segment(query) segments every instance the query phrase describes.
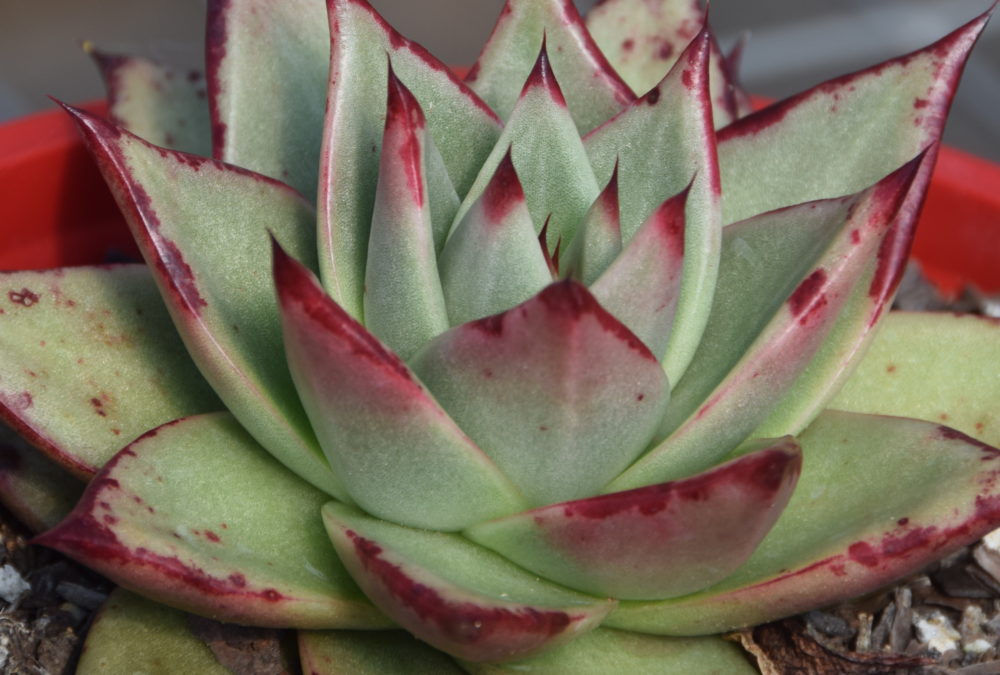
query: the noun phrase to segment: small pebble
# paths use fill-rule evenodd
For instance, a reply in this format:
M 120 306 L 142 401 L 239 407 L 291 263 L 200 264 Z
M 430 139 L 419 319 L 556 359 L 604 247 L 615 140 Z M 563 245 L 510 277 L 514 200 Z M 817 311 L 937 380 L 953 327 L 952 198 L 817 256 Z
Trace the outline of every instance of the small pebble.
M 26 594 L 30 591 L 31 586 L 12 565 L 6 564 L 0 567 L 0 598 L 9 604 L 14 605 Z
M 945 615 L 941 611 L 934 610 L 925 614 L 914 613 L 913 624 L 916 629 L 920 641 L 939 654 L 944 654 L 950 651 L 958 649 L 961 638 L 960 634 Z

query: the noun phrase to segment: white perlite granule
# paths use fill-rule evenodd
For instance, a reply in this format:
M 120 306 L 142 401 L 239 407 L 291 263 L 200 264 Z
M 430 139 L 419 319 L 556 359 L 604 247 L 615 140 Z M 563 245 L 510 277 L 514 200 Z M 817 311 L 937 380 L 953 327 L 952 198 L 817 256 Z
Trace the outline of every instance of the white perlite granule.
M 31 589 L 30 585 L 13 566 L 6 564 L 0 570 L 0 598 L 11 605 L 16 604 L 20 599 L 24 595 Z

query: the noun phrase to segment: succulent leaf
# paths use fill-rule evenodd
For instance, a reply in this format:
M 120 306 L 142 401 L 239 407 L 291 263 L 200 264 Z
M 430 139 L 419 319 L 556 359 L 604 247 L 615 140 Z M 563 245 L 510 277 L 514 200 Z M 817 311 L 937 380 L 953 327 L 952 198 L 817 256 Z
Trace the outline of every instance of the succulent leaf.
M 54 526 L 68 514 L 79 499 L 83 489 L 83 483 L 29 444 L 10 427 L 0 424 L 0 503 L 32 530 L 37 532 Z
M 434 339 L 412 360 L 412 368 L 457 424 L 491 457 L 534 506 L 590 496 L 631 463 L 647 444 L 664 412 L 669 396 L 667 381 L 657 360 L 639 339 L 598 304 L 594 297 L 579 283 L 569 280 L 552 284 L 530 300 L 506 312 L 459 326 Z
M 141 588 L 146 595 L 176 607 L 228 621 L 280 627 L 323 628 L 352 627 L 384 627 L 391 625 L 368 602 L 350 579 L 331 548 L 316 513 L 329 497 L 288 471 L 253 440 L 229 414 L 219 413 L 185 418 L 157 428 L 123 449 L 93 478 L 79 504 L 65 521 L 36 538 L 37 543 L 54 548 L 102 573 L 123 586 Z
M 285 182 L 311 199 L 316 195 L 319 154 L 325 109 L 325 87 L 328 79 L 330 44 L 325 7 L 318 0 L 284 0 L 278 3 L 267 0 L 209 0 L 208 5 L 206 52 L 207 74 L 214 157 Z
M 622 599 L 661 599 L 697 591 L 720 581 L 745 562 L 778 517 L 792 493 L 802 460 L 797 444 L 789 437 L 691 478 L 622 492 L 547 506 L 473 526 L 466 533 L 470 539 L 497 552 L 537 574 L 583 592 Z
M 618 166 L 617 163 L 605 187 L 588 212 L 566 252 L 562 266 L 566 277 L 575 279 L 589 287 L 608 268 L 621 252 L 622 244 L 618 179 Z
M 692 474 L 716 462 L 752 434 L 802 372 L 809 368 L 825 337 L 846 309 L 866 310 L 845 305 L 856 286 L 869 287 L 882 268 L 877 254 L 892 237 L 897 212 L 923 159 L 918 158 L 858 195 L 806 204 L 772 212 L 725 228 L 720 278 L 708 326 L 689 370 L 673 390 L 671 405 L 660 432 L 667 438 L 610 485 L 610 490 L 628 489 Z
M 115 588 L 102 606 L 89 629 L 76 671 L 76 675 L 100 675 L 108 673 L 161 673 L 165 667 L 175 672 L 199 673 L 205 675 L 227 675 L 231 672 L 218 662 L 207 645 L 190 631 L 186 615 L 182 612 L 146 599 L 120 588 Z
M 690 190 L 686 188 L 682 193 L 667 200 L 655 210 L 631 240 L 625 249 L 593 284 L 591 290 L 599 302 L 639 337 L 659 360 L 663 360 L 670 337 L 680 292 L 684 254 L 685 219 L 684 214 Z
M 500 137 L 459 209 L 456 226 L 482 195 L 509 151 L 525 193 L 528 207 L 537 232 L 545 222 L 549 224 L 546 245 L 548 251 L 554 250 L 559 240 L 570 241 L 600 191 L 578 132 L 570 115 L 560 87 L 551 68 L 546 45 L 542 43 L 542 50 Z
M 308 271 L 275 246 L 274 269 L 284 321 L 286 353 L 297 387 L 332 467 L 348 488 L 350 496 L 369 513 L 403 524 L 441 530 L 458 530 L 482 519 L 505 515 L 523 508 L 523 499 L 496 466 L 452 421 L 402 361 L 325 294 Z
M 638 229 L 666 199 L 690 187 L 685 217 L 683 274 L 674 330 L 669 334 L 669 343 L 664 365 L 671 382 L 679 381 L 696 349 L 707 320 L 718 271 L 721 234 L 719 176 L 708 88 L 709 35 L 703 31 L 691 43 L 671 70 L 657 86 L 584 139 L 589 158 L 599 180 L 611 175 L 615 166 L 620 167 L 619 185 L 622 241 L 627 244 Z
M 759 672 L 750 662 L 741 648 L 734 643 L 717 636 L 690 638 L 670 638 L 604 628 L 598 628 L 579 637 L 570 643 L 525 660 L 499 664 L 463 662 L 463 668 L 473 675 L 501 675 L 505 673 L 526 673 L 530 675 L 602 675 L 618 672 L 634 675 L 661 675 L 666 672 L 694 675 L 721 673 L 728 675 L 755 675 Z
M 495 114 L 443 64 L 423 48 L 401 36 L 364 0 L 328 0 L 329 21 L 332 46 L 325 132 L 320 159 L 319 222 L 319 255 L 321 276 L 328 293 L 355 318 L 362 318 L 364 273 L 384 125 L 388 76 L 387 53 L 397 76 L 411 90 L 426 113 L 428 130 L 458 194 L 466 193 L 497 140 L 502 126 Z M 434 171 L 428 179 L 438 180 Z
M 1000 513 L 1000 451 L 951 429 L 923 421 L 826 411 L 798 438 L 805 459 L 797 488 L 783 514 L 748 561 L 729 578 L 709 589 L 682 598 L 657 602 L 623 602 L 605 625 L 633 630 L 676 635 L 705 634 L 764 622 L 867 593 L 918 569 L 977 539 L 995 527 Z M 906 489 L 886 490 L 887 485 L 906 485 Z
M 830 407 L 849 411 L 912 417 L 941 423 L 1000 448 L 1000 380 L 982 376 L 984 367 L 1000 362 L 1000 321 L 977 316 L 957 316 L 949 314 L 892 312 L 883 320 L 870 348 L 845 386 L 831 402 Z
M 553 71 L 565 88 L 568 107 L 581 133 L 586 133 L 614 115 L 635 98 L 633 92 L 610 65 L 587 31 L 572 0 L 507 0 L 488 41 L 466 78 L 466 82 L 504 119 L 509 119 L 519 99 L 519 83 L 524 82 L 532 69 L 541 45 L 547 43 Z
M 642 94 L 650 90 L 677 62 L 682 51 L 704 30 L 710 32 L 707 26 L 708 12 L 700 0 L 603 0 L 590 10 L 586 18 L 587 28 L 610 62 L 635 92 Z M 740 101 L 745 98 L 736 80 L 734 65 L 727 64 L 714 37 L 709 37 L 709 75 L 712 106 L 716 128 L 724 127 L 741 115 Z
M 141 57 L 102 52 L 85 41 L 84 48 L 97 64 L 105 84 L 110 117 L 118 125 L 156 145 L 201 155 L 211 155 L 211 130 L 204 75 L 198 70 L 185 71 Z
M 469 209 L 448 240 L 440 259 L 440 273 L 450 324 L 457 325 L 498 313 L 527 300 L 551 282 L 552 276 L 545 257 L 542 253 L 520 181 L 508 150 L 480 197 Z
M 465 671 L 446 655 L 402 630 L 386 631 L 299 631 L 298 644 L 303 672 L 313 675 L 341 675 L 345 673 L 352 675 L 461 675 Z
M 827 82 L 750 115 L 719 131 L 718 138 L 723 191 L 722 204 L 723 222 L 728 224 L 766 211 L 811 200 L 834 197 L 859 191 L 938 142 L 957 83 L 967 56 L 990 16 L 988 11 L 937 42 L 918 51 Z M 928 162 L 917 178 L 905 211 L 918 210 L 933 164 Z M 864 151 L 871 147 L 885 148 L 880 152 Z M 908 248 L 895 255 L 905 258 Z
M 0 371 L 0 417 L 53 460 L 80 478 L 89 478 L 124 445 L 147 430 L 182 416 L 222 409 L 222 404 L 189 358 L 172 325 L 149 271 L 141 264 L 0 273 Z
M 429 144 L 424 115 L 415 98 L 395 76 L 390 67 L 386 123 L 365 275 L 364 312 L 366 327 L 405 360 L 431 338 L 447 329 L 449 325 L 437 265 L 433 227 L 424 158 Z
M 476 662 L 521 659 L 543 649 L 554 647 L 597 627 L 614 605 L 612 600 L 596 598 L 570 591 L 545 581 L 457 535 L 406 528 L 367 516 L 351 507 L 331 501 L 321 509 L 330 537 L 342 560 L 369 598 L 382 610 L 418 638 L 457 657 Z
M 226 405 L 257 440 L 306 480 L 342 499 L 346 494 L 326 464 L 296 393 L 287 367 L 282 361 L 281 328 L 272 280 L 268 274 L 268 231 L 279 238 L 300 259 L 315 261 L 313 210 L 295 191 L 280 183 L 257 174 L 195 156 L 157 148 L 87 113 L 69 108 L 96 158 L 152 271 L 180 335 L 199 368 Z

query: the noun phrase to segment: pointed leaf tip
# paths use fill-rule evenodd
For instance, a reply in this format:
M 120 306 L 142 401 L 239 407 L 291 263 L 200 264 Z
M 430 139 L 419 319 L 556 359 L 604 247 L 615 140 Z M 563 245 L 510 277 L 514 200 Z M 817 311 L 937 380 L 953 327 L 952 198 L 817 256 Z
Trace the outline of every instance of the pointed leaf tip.
M 562 107 L 568 107 L 565 98 L 552 70 L 546 47 L 545 39 L 543 38 L 542 46 L 535 64 L 525 83 L 521 94 L 522 98 L 530 91 L 536 88 L 540 88 L 546 91 L 553 100 Z
M 512 160 L 511 150 L 509 147 L 483 194 L 482 201 L 484 214 L 491 223 L 499 223 L 520 203 L 525 202 L 525 195 Z

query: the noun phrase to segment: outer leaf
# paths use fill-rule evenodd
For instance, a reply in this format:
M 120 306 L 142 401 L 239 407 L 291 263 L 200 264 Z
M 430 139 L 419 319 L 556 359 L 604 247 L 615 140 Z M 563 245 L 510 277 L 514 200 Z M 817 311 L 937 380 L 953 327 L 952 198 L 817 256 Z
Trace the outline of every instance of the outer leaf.
M 1000 377 L 984 377 L 984 370 L 1000 362 L 1000 321 L 969 315 L 892 312 L 885 318 L 870 348 L 845 386 L 831 403 L 831 407 L 850 411 L 913 417 L 942 423 L 1000 448 Z
M 0 407 L 0 416 L 45 454 L 80 478 L 88 478 L 124 445 L 148 429 L 186 415 L 222 409 L 222 404 L 195 368 L 171 324 L 148 269 L 140 265 L 70 268 L 40 272 L 12 272 L 0 274 Z
M 53 526 L 68 514 L 83 492 L 83 483 L 29 445 L 8 426 L 0 424 L 0 502 L 22 522 L 34 531 L 40 531 Z
M 464 672 L 452 659 L 403 631 L 299 631 L 298 644 L 303 672 L 313 675 L 407 675 L 458 675 Z
M 948 428 L 921 421 L 827 411 L 799 439 L 805 459 L 796 491 L 780 519 L 746 564 L 727 580 L 705 591 L 672 601 L 624 603 L 607 621 L 608 625 L 646 632 L 683 635 L 709 633 L 764 622 L 864 594 L 911 573 L 984 535 L 996 526 L 1000 513 L 1000 452 Z
M 501 124 L 493 112 L 445 66 L 418 45 L 402 37 L 384 21 L 365 0 L 328 0 L 332 49 L 325 135 L 320 159 L 319 222 L 320 269 L 325 288 L 353 317 L 361 318 L 365 263 L 383 131 L 382 116 L 386 109 L 387 53 L 396 73 L 416 97 L 427 116 L 428 128 L 458 195 L 466 192 L 500 134 Z
M 230 415 L 221 413 L 185 418 L 152 431 L 118 453 L 91 482 L 83 498 L 69 518 L 34 541 L 59 550 L 123 585 L 167 604 L 221 620 L 254 625 L 309 628 L 384 627 L 388 622 L 365 600 L 331 550 L 316 513 L 328 496 L 287 471 L 251 439 Z
M 518 511 L 525 504 L 515 488 L 486 455 L 469 440 L 415 378 L 406 365 L 324 293 L 310 273 L 275 246 L 274 270 L 283 316 L 288 361 L 301 396 L 332 467 L 343 479 L 352 498 L 369 513 L 401 523 L 431 529 L 458 530 L 480 520 Z
M 273 282 L 268 272 L 268 232 L 275 234 L 299 259 L 314 261 L 312 208 L 293 190 L 268 178 L 216 162 L 154 147 L 86 113 L 71 109 L 152 271 L 176 326 L 195 362 L 227 407 L 257 440 L 300 476 L 336 496 L 346 496 L 323 457 L 281 357 L 283 350 Z
M 519 86 L 528 77 L 543 41 L 547 43 L 552 57 L 552 69 L 566 89 L 568 106 L 581 133 L 585 133 L 614 115 L 635 98 L 633 92 L 612 68 L 586 29 L 572 0 L 507 0 L 489 39 L 465 80 L 504 119 L 508 119 L 518 100 Z
M 644 93 L 654 86 L 677 62 L 681 53 L 696 37 L 700 30 L 707 29 L 707 2 L 705 8 L 700 0 L 603 0 L 591 9 L 586 18 L 587 27 L 608 59 L 634 91 Z M 734 70 L 729 68 L 715 40 L 711 37 L 709 71 L 712 104 L 716 128 L 724 127 L 740 115 L 739 104 L 741 96 Z
M 609 673 L 627 673 L 631 675 L 661 675 L 668 673 L 691 675 L 755 675 L 759 672 L 750 662 L 740 646 L 716 636 L 689 638 L 667 638 L 602 628 L 598 628 L 576 639 L 571 643 L 526 660 L 503 664 L 463 663 L 463 667 L 474 675 L 499 675 L 503 673 L 523 673 L 541 675 L 605 675 Z
M 463 430 L 500 466 L 534 506 L 589 496 L 626 467 L 644 449 L 664 411 L 669 394 L 666 379 L 656 359 L 635 335 L 605 311 L 582 285 L 570 280 L 553 284 L 527 302 L 501 314 L 454 328 L 428 344 L 413 360 L 412 368 Z
M 988 19 L 989 11 L 929 47 L 853 74 L 834 79 L 744 118 L 719 132 L 719 155 L 723 187 L 723 223 L 733 222 L 773 209 L 810 200 L 853 193 L 871 184 L 938 141 L 965 60 Z M 915 182 L 904 212 L 916 211 L 933 167 L 934 151 Z M 882 149 L 878 152 L 864 151 L 873 147 Z
M 668 598 L 699 590 L 720 581 L 744 563 L 779 516 L 792 493 L 802 461 L 798 446 L 790 437 L 699 475 L 681 481 L 543 507 L 475 526 L 465 533 L 470 538 L 543 577 L 594 595 L 630 599 Z
M 211 0 L 208 4 L 206 52 L 207 75 L 210 101 L 214 157 L 286 182 L 312 199 L 316 192 L 318 163 L 325 108 L 324 93 L 328 75 L 330 45 L 323 0 Z
M 466 214 L 447 243 L 440 261 L 441 280 L 447 304 L 450 323 L 456 325 L 504 311 L 530 298 L 551 282 L 552 276 L 538 241 L 521 184 L 508 151 L 482 194 Z
M 543 223 L 548 223 L 546 249 L 554 250 L 559 240 L 569 241 L 600 191 L 578 133 L 568 110 L 566 101 L 551 69 L 546 47 L 543 43 L 541 52 L 502 134 L 460 207 L 456 221 L 456 226 L 486 189 L 499 166 L 509 151 L 522 184 L 528 187 L 526 195 L 529 210 L 537 232 Z
M 184 71 L 136 56 L 111 54 L 97 50 L 89 43 L 84 43 L 84 49 L 93 57 L 101 72 L 106 88 L 110 115 L 115 123 L 156 145 L 201 155 L 211 155 L 211 130 L 204 78 L 199 71 Z
M 458 536 L 400 527 L 365 515 L 352 508 L 333 502 L 323 506 L 323 517 L 336 550 L 367 596 L 390 616 L 418 638 L 457 657 L 476 662 L 518 659 L 564 643 L 579 635 L 595 628 L 613 607 L 615 602 L 581 595 L 546 582 Z
M 637 335 L 650 349 L 659 361 L 664 357 L 670 337 L 680 291 L 684 249 L 684 213 L 688 195 L 687 189 L 679 195 L 668 200 L 653 212 L 625 249 L 596 281 L 591 289 L 598 301 Z
M 884 263 L 877 255 L 892 238 L 896 215 L 922 158 L 918 158 L 860 195 L 802 205 L 766 214 L 726 229 L 719 284 L 705 336 L 685 377 L 674 387 L 671 406 L 662 426 L 667 438 L 609 486 L 609 491 L 633 488 L 694 473 L 714 463 L 748 437 L 767 416 L 796 379 L 813 364 L 815 355 L 836 323 L 868 319 L 869 302 L 857 308 L 845 305 L 855 288 L 876 285 Z M 856 313 L 844 316 L 845 308 Z
M 612 263 L 621 252 L 622 247 L 618 177 L 618 165 L 600 195 L 591 207 L 566 252 L 562 266 L 567 277 L 574 278 L 589 287 Z
M 101 675 L 109 673 L 195 673 L 207 675 L 228 675 L 230 671 L 218 663 L 207 645 L 190 632 L 184 613 L 117 588 L 109 596 L 89 629 L 76 671 L 77 675 Z
M 364 306 L 366 327 L 403 358 L 407 358 L 431 338 L 447 329 L 449 324 L 437 266 L 424 157 L 430 139 L 426 137 L 424 115 L 414 97 L 390 70 L 387 116 L 366 268 Z
M 709 36 L 703 31 L 691 44 L 662 82 L 618 116 L 586 137 L 587 154 L 600 181 L 612 174 L 616 161 L 620 167 L 621 228 L 623 241 L 628 242 L 641 225 L 666 199 L 690 187 L 685 217 L 683 274 L 675 321 L 676 329 L 671 332 L 664 366 L 672 383 L 679 381 L 698 345 L 707 320 L 718 271 L 720 243 L 719 178 L 708 86 Z

